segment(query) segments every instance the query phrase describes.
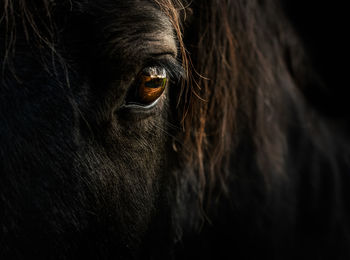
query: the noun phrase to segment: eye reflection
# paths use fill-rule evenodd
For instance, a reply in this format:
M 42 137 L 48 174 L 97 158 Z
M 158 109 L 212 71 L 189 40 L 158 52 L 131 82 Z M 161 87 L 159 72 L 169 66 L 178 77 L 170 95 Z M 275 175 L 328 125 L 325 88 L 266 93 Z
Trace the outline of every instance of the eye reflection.
M 165 69 L 160 67 L 148 67 L 141 72 L 138 76 L 136 82 L 135 88 L 133 92 L 134 94 L 130 96 L 127 100 L 127 104 L 135 104 L 145 106 L 152 104 L 160 98 L 164 91 L 168 82 L 167 74 Z
M 165 88 L 167 82 L 167 78 L 156 78 L 148 76 L 143 75 L 140 77 L 142 77 L 138 92 L 139 96 L 139 100 L 140 102 L 145 104 L 149 104 L 153 102 L 161 96 Z

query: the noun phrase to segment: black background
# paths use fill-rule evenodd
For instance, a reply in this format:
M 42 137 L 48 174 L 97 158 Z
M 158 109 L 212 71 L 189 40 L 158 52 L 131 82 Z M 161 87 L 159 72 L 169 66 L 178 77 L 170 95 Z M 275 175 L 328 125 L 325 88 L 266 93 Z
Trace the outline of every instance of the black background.
M 350 13 L 345 0 L 339 4 L 340 1 L 323 1 L 309 0 L 305 1 L 299 0 L 282 0 L 283 6 L 286 12 L 304 43 L 311 58 L 314 68 L 326 84 L 326 89 L 314 89 L 308 95 L 312 102 L 327 116 L 344 120 L 348 123 L 350 118 L 349 113 L 350 104 L 348 100 L 349 98 L 349 61 L 349 21 Z

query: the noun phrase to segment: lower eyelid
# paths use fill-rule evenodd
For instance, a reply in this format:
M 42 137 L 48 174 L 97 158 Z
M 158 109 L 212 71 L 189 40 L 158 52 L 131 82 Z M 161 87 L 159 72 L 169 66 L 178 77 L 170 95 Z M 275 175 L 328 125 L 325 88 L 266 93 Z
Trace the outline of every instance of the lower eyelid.
M 118 118 L 121 120 L 130 122 L 144 120 L 148 118 L 150 118 L 157 117 L 165 104 L 165 100 L 167 99 L 166 94 L 165 92 L 160 98 L 156 100 L 152 103 L 150 105 L 144 106 L 136 104 L 125 104 L 123 105 L 117 110 L 115 112 Z
M 160 108 L 162 107 L 164 103 L 167 98 L 168 93 L 168 89 L 166 88 L 161 96 L 153 102 L 151 104 L 145 105 L 140 104 L 135 102 L 136 103 L 124 103 L 120 108 L 120 109 L 125 110 L 125 109 L 131 112 L 132 113 L 138 113 L 140 112 L 149 113 L 153 111 L 158 110 L 157 107 Z
M 148 105 L 141 105 L 136 103 L 134 104 L 128 104 L 124 105 L 124 107 L 129 108 L 135 108 L 144 109 L 144 110 L 153 108 L 158 103 L 161 98 L 162 97 L 160 97 L 155 100 L 155 101 Z

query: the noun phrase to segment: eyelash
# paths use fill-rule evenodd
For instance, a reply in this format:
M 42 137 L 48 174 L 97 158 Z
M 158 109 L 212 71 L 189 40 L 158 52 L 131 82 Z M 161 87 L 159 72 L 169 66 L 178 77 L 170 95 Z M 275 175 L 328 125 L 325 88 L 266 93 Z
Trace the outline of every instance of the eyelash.
M 144 68 L 151 67 L 159 67 L 164 68 L 166 72 L 169 77 L 170 82 L 178 82 L 182 79 L 184 78 L 185 72 L 183 67 L 177 61 L 173 59 L 169 60 L 168 59 L 166 60 L 160 60 L 152 61 L 148 62 Z

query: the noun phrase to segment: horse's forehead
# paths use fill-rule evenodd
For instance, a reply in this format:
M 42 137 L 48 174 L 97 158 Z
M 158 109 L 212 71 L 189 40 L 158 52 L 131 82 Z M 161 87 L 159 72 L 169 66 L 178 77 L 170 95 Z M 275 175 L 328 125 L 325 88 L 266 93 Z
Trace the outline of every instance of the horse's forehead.
M 78 1 L 81 12 L 93 16 L 97 27 L 98 33 L 101 33 L 101 40 L 105 43 L 104 50 L 109 53 L 122 52 L 121 56 L 125 56 L 130 59 L 138 58 L 144 54 L 147 55 L 151 52 L 155 54 L 164 53 L 172 53 L 175 57 L 177 53 L 177 44 L 172 21 L 161 9 L 155 0 L 101 0 L 99 1 L 87 1 L 82 4 Z

